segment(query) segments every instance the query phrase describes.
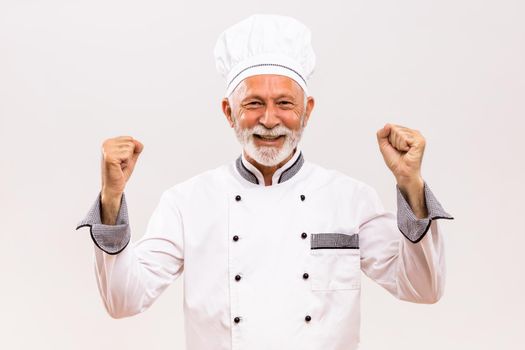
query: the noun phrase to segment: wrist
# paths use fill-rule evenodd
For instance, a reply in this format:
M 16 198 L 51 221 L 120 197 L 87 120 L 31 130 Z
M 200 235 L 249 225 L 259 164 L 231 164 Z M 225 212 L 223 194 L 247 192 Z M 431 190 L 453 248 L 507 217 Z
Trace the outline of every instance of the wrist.
M 122 192 L 120 195 L 118 193 L 111 192 L 108 194 L 102 190 L 101 195 L 101 218 L 102 224 L 109 225 L 115 225 L 116 223 L 120 208 L 122 196 Z
M 425 185 L 424 181 L 421 177 L 417 177 L 412 179 L 403 181 L 398 181 L 397 185 L 400 191 L 405 198 L 412 210 L 415 216 L 419 219 L 425 218 L 428 216 L 428 212 L 425 201 L 424 185 Z
M 416 192 L 420 192 L 423 190 L 424 186 L 424 179 L 420 176 L 422 175 L 415 175 L 417 176 L 409 177 L 397 177 L 396 180 L 398 186 L 404 194 L 412 193 Z
M 101 190 L 101 200 L 105 202 L 119 202 L 121 199 L 123 192 L 124 191 L 120 191 L 108 188 L 103 187 Z

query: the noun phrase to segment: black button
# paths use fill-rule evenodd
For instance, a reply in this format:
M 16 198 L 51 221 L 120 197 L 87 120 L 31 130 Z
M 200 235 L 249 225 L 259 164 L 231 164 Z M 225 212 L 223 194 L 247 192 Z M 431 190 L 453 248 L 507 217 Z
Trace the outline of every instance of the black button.
M 235 199 L 236 201 L 240 201 L 241 200 L 241 196 L 240 195 L 236 195 Z
M 234 237 L 233 235 L 233 240 L 236 241 L 240 240 L 239 239 L 239 238 L 236 234 Z
M 309 275 L 308 273 L 304 273 L 303 275 L 303 279 L 308 279 Z
M 307 237 L 307 235 L 304 231 L 301 235 L 302 239 L 308 238 Z
M 305 199 L 305 195 L 301 194 L 300 197 L 301 201 L 304 201 Z
M 236 275 L 235 278 L 236 281 L 240 281 L 241 280 L 241 276 L 240 275 Z
M 239 323 L 240 322 L 240 318 L 239 317 L 235 317 L 234 320 L 235 323 Z
M 310 322 L 311 320 L 311 316 L 307 315 L 305 318 L 306 323 L 307 322 Z

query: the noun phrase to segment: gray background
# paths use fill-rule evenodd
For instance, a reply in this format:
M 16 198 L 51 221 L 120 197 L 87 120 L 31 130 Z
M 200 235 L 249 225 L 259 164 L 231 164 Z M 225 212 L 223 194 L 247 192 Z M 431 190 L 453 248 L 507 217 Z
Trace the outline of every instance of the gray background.
M 525 277 L 522 256 L 525 243 L 523 211 L 525 84 L 525 4 L 521 1 L 386 1 L 251 1 L 222 1 L 210 2 L 94 0 L 88 1 L 0 1 L 0 245 L 0 348 L 7 349 L 183 349 L 182 279 L 169 288 L 146 313 L 118 321 L 107 316 L 97 290 L 93 268 L 93 246 L 87 229 L 73 231 L 76 224 L 86 213 L 100 189 L 100 147 L 105 138 L 130 134 L 146 145 L 126 190 L 134 241 L 141 236 L 163 190 L 194 175 L 234 159 L 241 150 L 219 107 L 225 84 L 215 71 L 212 49 L 221 30 L 255 12 L 294 15 L 310 27 L 319 64 L 309 86 L 317 104 L 303 138 L 302 148 L 307 159 L 328 168 L 334 168 L 376 187 L 387 209 L 395 210 L 395 180 L 382 161 L 374 133 L 388 121 L 420 130 L 428 141 L 422 174 L 446 209 L 457 219 L 441 222 L 447 250 L 447 285 L 444 297 L 435 305 L 417 305 L 397 300 L 365 277 L 362 294 L 362 349 L 521 349 L 523 345 Z

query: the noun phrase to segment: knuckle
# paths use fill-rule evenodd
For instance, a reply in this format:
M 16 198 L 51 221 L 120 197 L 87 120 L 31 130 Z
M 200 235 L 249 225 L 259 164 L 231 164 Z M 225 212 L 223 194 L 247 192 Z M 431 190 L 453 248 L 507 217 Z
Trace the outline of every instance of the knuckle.
M 132 143 L 125 141 L 127 142 L 119 143 L 118 145 L 118 149 L 121 151 L 129 150 L 132 149 L 133 145 Z
M 124 149 L 121 149 L 117 151 L 116 150 L 115 155 L 116 155 L 122 158 L 128 158 L 130 153 L 128 150 Z
M 123 135 L 117 138 L 121 140 L 123 141 L 126 141 L 133 140 L 133 137 L 132 137 L 128 135 Z

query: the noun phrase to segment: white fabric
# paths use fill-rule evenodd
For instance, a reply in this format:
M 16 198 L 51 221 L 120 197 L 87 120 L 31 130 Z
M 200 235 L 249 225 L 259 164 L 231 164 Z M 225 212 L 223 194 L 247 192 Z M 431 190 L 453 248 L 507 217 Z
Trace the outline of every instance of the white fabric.
M 287 76 L 296 81 L 303 89 L 308 96 L 307 81 L 313 73 L 315 64 L 315 54 L 311 45 L 311 32 L 304 24 L 293 18 L 279 15 L 253 15 L 230 27 L 220 34 L 214 49 L 214 53 L 217 70 L 226 80 L 226 92 L 224 96 L 228 97 L 238 84 L 244 79 L 250 76 L 264 74 L 274 74 Z
M 395 214 L 385 211 L 376 190 L 366 184 L 345 175 L 305 161 L 298 173 L 287 181 L 264 187 L 249 182 L 238 173 L 234 162 L 196 176 L 165 191 L 148 224 L 145 235 L 138 241 L 130 244 L 118 255 L 109 255 L 95 247 L 97 283 L 107 310 L 114 317 L 126 317 L 145 311 L 172 282 L 182 274 L 184 281 L 184 307 L 187 350 L 267 350 L 271 349 L 332 350 L 351 350 L 359 348 L 361 271 L 398 299 L 421 303 L 433 303 L 443 294 L 445 275 L 444 241 L 437 221 L 432 221 L 430 229 L 421 241 L 415 244 L 407 240 L 397 228 Z M 310 249 L 311 233 L 342 233 L 359 235 L 359 249 Z M 303 231 L 309 235 L 307 239 L 300 238 Z M 234 279 L 237 274 L 243 276 L 239 282 Z M 236 316 L 242 318 L 238 324 L 233 321 Z M 232 239 L 234 235 L 240 236 L 238 242 Z M 305 272 L 311 276 L 307 279 L 302 278 Z M 304 321 L 308 314 L 311 322 Z

